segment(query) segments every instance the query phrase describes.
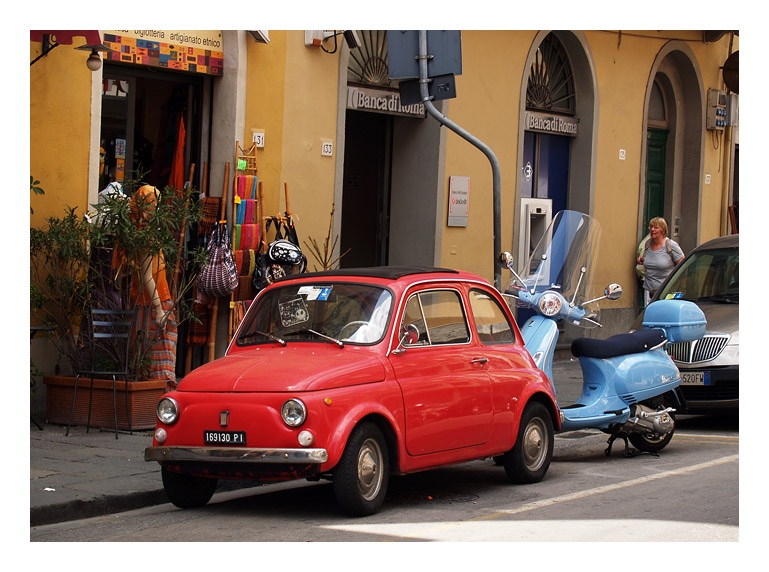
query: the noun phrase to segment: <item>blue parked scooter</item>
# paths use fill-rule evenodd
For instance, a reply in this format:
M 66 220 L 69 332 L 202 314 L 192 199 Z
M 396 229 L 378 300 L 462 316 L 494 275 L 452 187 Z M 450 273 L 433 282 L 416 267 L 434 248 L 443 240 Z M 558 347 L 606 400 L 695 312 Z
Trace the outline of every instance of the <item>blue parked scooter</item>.
M 624 439 L 626 457 L 642 452 L 656 454 L 671 441 L 675 428 L 674 406 L 681 403 L 676 391 L 681 381 L 680 372 L 664 349 L 665 343 L 699 339 L 705 332 L 705 316 L 694 303 L 681 300 L 665 300 L 652 303 L 646 309 L 643 330 L 614 336 L 605 340 L 585 337 L 575 339 L 570 348 L 581 364 L 583 379 L 582 393 L 576 403 L 560 407 L 562 432 L 594 427 L 610 435 L 606 455 L 610 455 L 614 440 Z M 500 261 L 514 274 L 504 294 L 516 298 L 519 310 L 536 312 L 521 327 L 523 339 L 538 368 L 545 372 L 553 384 L 552 364 L 561 323 L 584 327 L 600 327 L 597 302 L 605 299 L 616 300 L 623 294 L 620 284 L 607 285 L 603 296 L 591 299 L 587 296 L 590 270 L 595 269 L 600 229 L 597 219 L 576 211 L 560 211 L 531 255 L 523 278 L 513 269 L 513 257 L 507 252 L 500 254 Z M 628 439 L 638 450 L 630 448 Z

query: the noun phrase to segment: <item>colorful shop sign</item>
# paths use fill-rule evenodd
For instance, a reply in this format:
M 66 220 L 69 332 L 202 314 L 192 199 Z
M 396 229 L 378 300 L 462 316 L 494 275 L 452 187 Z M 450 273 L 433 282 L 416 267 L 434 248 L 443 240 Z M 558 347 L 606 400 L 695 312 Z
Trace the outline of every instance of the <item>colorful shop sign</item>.
M 140 30 L 105 30 L 103 43 L 115 51 L 105 52 L 104 57 L 111 61 L 210 75 L 222 76 L 223 59 L 222 31 Z

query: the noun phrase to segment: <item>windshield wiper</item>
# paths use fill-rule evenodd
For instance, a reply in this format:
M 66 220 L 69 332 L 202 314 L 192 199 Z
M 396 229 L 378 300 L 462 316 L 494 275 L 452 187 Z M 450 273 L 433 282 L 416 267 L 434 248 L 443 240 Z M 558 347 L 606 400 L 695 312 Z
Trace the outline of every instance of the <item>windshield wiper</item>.
M 340 348 L 344 348 L 344 343 L 339 340 L 316 331 L 312 329 L 304 329 L 300 330 L 291 333 L 296 334 L 306 332 L 313 334 L 324 339 L 332 342 L 339 346 Z
M 244 335 L 241 337 L 246 338 L 251 337 L 255 335 L 260 335 L 267 338 L 280 344 L 285 348 L 287 344 L 286 341 L 271 334 L 272 333 L 267 333 L 257 330 L 252 330 L 252 331 Z

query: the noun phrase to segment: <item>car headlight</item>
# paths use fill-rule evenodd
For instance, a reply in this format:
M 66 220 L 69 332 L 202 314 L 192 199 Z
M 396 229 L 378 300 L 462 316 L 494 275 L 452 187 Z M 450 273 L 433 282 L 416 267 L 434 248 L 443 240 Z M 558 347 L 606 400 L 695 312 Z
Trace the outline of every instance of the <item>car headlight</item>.
M 307 410 L 305 405 L 300 399 L 288 399 L 283 405 L 281 409 L 281 415 L 284 422 L 291 427 L 296 427 L 300 426 L 305 422 L 307 415 Z
M 162 423 L 170 425 L 176 422 L 179 416 L 179 405 L 172 397 L 163 397 L 158 403 L 156 409 L 157 417 Z
M 546 293 L 541 298 L 539 302 L 539 308 L 544 316 L 551 317 L 557 314 L 561 309 L 562 304 L 559 296 L 553 293 Z

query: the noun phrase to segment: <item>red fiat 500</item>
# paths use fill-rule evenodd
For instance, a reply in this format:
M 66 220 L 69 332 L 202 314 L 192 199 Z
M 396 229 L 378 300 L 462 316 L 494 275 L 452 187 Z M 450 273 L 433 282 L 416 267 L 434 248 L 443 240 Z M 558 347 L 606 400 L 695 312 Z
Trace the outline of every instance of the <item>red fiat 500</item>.
M 145 459 L 161 463 L 164 488 L 173 505 L 190 508 L 208 503 L 220 478 L 273 482 L 302 478 L 331 480 L 338 503 L 348 513 L 361 516 L 378 511 L 385 497 L 389 476 L 487 457 L 498 457 L 511 482 L 533 483 L 543 479 L 552 458 L 554 429 L 560 424 L 552 386 L 524 348 L 519 331 L 503 298 L 487 281 L 471 274 L 438 268 L 381 267 L 316 273 L 278 281 L 258 294 L 223 357 L 195 370 L 159 402 L 153 446 L 146 449 Z

